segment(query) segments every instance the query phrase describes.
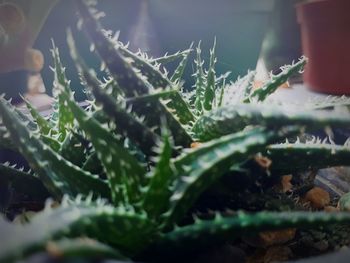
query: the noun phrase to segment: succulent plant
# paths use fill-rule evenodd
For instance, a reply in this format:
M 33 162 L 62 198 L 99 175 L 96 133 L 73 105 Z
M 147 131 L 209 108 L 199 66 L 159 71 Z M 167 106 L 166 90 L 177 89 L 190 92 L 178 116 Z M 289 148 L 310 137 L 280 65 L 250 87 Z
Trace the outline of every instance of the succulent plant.
M 29 220 L 28 224 L 20 225 L 1 220 L 0 231 L 4 241 L 0 247 L 0 262 L 11 262 L 43 250 L 65 256 L 77 256 L 100 255 L 119 259 L 158 260 L 170 253 L 184 253 L 214 244 L 219 244 L 241 236 L 262 231 L 292 227 L 314 227 L 329 224 L 350 222 L 350 213 L 332 213 L 301 211 L 266 211 L 252 212 L 249 207 L 241 207 L 241 210 L 199 214 L 198 200 L 227 176 L 238 183 L 252 175 L 251 161 L 262 155 L 272 159 L 271 174 L 277 179 L 290 171 L 347 164 L 350 151 L 348 144 L 341 146 L 319 141 L 280 144 L 287 138 L 292 141 L 305 131 L 327 127 L 350 127 L 350 117 L 336 117 L 331 113 L 322 111 L 290 112 L 279 106 L 267 105 L 264 100 L 293 74 L 303 69 L 307 58 L 283 69 L 281 74 L 273 77 L 259 90 L 252 89 L 253 71 L 233 86 L 225 85 L 227 75 L 217 77 L 215 71 L 215 44 L 211 51 L 208 69 L 204 71 L 200 45 L 196 50 L 195 92 L 184 92 L 181 78 L 192 49 L 155 59 L 140 52 L 134 53 L 117 40 L 106 35 L 98 21 L 99 13 L 82 0 L 76 0 L 81 19 L 79 23 L 85 30 L 102 61 L 107 76 L 104 81 L 99 80 L 96 73 L 86 65 L 76 49 L 72 33 L 67 33 L 68 45 L 91 102 L 85 109 L 75 101 L 59 57 L 58 49 L 54 46 L 52 54 L 54 59 L 54 112 L 47 118 L 42 117 L 28 101 L 31 118 L 23 114 L 2 97 L 0 101 L 0 146 L 18 151 L 27 161 L 32 171 L 26 172 L 8 164 L 0 165 L 1 178 L 11 182 L 13 188 L 30 196 L 42 194 L 38 199 L 51 195 L 51 201 L 46 202 L 45 209 Z M 172 76 L 165 71 L 166 64 L 176 59 L 182 59 Z M 193 142 L 200 142 L 200 146 L 189 149 Z M 265 194 L 262 188 L 261 200 Z

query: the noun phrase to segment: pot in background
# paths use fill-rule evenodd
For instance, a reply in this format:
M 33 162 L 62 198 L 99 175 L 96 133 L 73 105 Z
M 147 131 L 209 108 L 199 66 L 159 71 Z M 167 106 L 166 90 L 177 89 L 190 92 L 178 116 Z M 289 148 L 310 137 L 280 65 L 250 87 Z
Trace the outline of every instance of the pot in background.
M 303 3 L 297 5 L 297 13 L 298 21 L 301 25 L 302 43 L 303 53 L 310 59 L 304 74 L 304 82 L 313 90 L 319 92 L 337 95 L 350 95 L 350 78 L 349 74 L 350 70 L 350 0 L 320 0 Z

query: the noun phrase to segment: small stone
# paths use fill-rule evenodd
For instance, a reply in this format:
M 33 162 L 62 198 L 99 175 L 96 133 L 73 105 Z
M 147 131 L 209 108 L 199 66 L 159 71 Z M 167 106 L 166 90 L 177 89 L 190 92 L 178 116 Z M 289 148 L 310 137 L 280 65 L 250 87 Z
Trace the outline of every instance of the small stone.
M 325 212 L 338 212 L 341 210 L 339 208 L 331 206 L 326 206 L 324 209 Z
M 254 91 L 256 89 L 258 89 L 264 86 L 265 82 L 266 81 L 256 80 L 253 83 L 253 87 Z M 278 87 L 280 88 L 289 88 L 290 86 L 288 82 L 285 82 Z
M 264 81 L 259 80 L 255 80 L 253 83 L 253 88 L 254 90 L 257 89 L 261 88 L 264 84 Z
M 293 253 L 291 249 L 289 247 L 285 246 L 276 246 L 274 247 L 270 247 L 266 252 L 264 258 L 264 263 L 276 262 L 280 262 L 289 260 L 292 257 Z
M 330 196 L 328 192 L 319 187 L 314 187 L 306 193 L 304 197 L 304 201 L 309 202 L 311 207 L 312 207 L 316 209 L 321 209 L 330 204 Z
M 348 251 L 349 249 L 349 247 L 345 245 L 344 245 L 340 247 L 339 250 L 344 251 Z
M 350 209 L 350 192 L 345 194 L 340 198 L 340 199 L 338 203 L 338 208 L 342 211 L 348 211 L 349 213 Z
M 44 57 L 40 50 L 32 49 L 27 49 L 25 53 L 24 62 L 24 66 L 26 70 L 33 72 L 40 72 L 42 69 L 44 65 Z
M 284 175 L 286 176 L 282 176 L 281 181 L 281 189 L 283 193 L 285 193 L 291 190 L 293 186 L 291 182 L 292 178 L 292 175 Z
M 253 159 L 255 159 L 256 163 L 258 163 L 262 168 L 267 169 L 271 166 L 272 162 L 269 158 L 262 156 L 257 156 Z
M 326 251 L 329 247 L 329 243 L 325 240 L 321 240 L 313 244 L 313 247 L 318 250 L 321 251 Z
M 279 245 L 284 244 L 289 241 L 295 238 L 296 230 L 295 228 L 291 228 L 289 229 L 282 230 L 276 231 L 271 231 L 263 232 L 259 233 L 259 237 L 262 243 L 263 248 L 264 247 L 268 247 L 274 245 Z
M 196 148 L 202 145 L 202 143 L 198 142 L 195 142 L 191 143 L 190 147 L 192 148 Z
M 48 242 L 46 245 L 46 250 L 50 256 L 54 257 L 55 258 L 59 258 L 63 256 L 63 253 L 56 244 L 52 242 Z

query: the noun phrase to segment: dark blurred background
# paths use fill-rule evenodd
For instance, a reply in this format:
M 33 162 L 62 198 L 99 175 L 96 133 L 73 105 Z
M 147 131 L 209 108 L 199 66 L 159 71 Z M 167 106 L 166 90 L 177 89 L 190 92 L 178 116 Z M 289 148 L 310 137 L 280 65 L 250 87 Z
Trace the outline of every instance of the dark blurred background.
M 255 69 L 264 37 L 265 58 L 280 56 L 279 53 L 293 53 L 295 49 L 299 50 L 299 40 L 295 39 L 295 46 L 291 40 L 295 33 L 288 29 L 288 33 L 283 31 L 283 27 L 292 25 L 294 31 L 296 22 L 294 6 L 295 0 L 216 0 L 179 0 L 175 1 L 167 0 L 103 0 L 98 2 L 98 9 L 106 13 L 106 17 L 101 20 L 105 28 L 115 31 L 121 30 L 120 39 L 125 43 L 130 41 L 131 48 L 135 50 L 139 48 L 154 56 L 159 56 L 167 52 L 171 53 L 179 50 L 188 48 L 192 40 L 196 43 L 201 40 L 204 58 L 208 57 L 208 52 L 216 36 L 217 42 L 217 50 L 219 61 L 217 69 L 219 73 L 232 72 L 232 79 L 244 74 L 250 69 Z M 51 94 L 53 75 L 48 66 L 52 64 L 50 51 L 52 37 L 60 50 L 63 63 L 67 66 L 67 75 L 72 81 L 72 87 L 76 90 L 79 100 L 84 98 L 75 69 L 69 56 L 66 43 L 66 28 L 71 27 L 77 40 L 80 50 L 91 67 L 99 68 L 100 61 L 89 51 L 89 43 L 81 32 L 77 32 L 76 27 L 77 18 L 73 1 L 69 0 L 61 0 L 50 14 L 33 47 L 43 52 L 45 59 L 45 65 L 41 73 L 48 93 Z M 2 74 L 0 81 L 1 92 L 5 90 L 12 96 L 17 96 L 18 92 L 25 92 L 23 73 Z M 277 51 L 280 45 L 279 35 L 282 31 L 289 46 L 287 50 Z M 187 86 L 191 85 L 189 78 L 192 72 L 191 68 L 185 77 L 188 81 Z M 291 61 L 290 57 L 295 57 L 294 53 L 287 55 L 287 62 Z M 276 59 L 279 63 L 282 59 Z
M 278 73 L 281 65 L 289 64 L 304 54 L 310 58 L 304 76 L 305 86 L 322 93 L 341 95 L 350 93 L 350 80 L 347 76 L 350 66 L 350 31 L 349 0 L 184 0 L 99 0 L 97 8 L 107 14 L 101 21 L 106 30 L 121 31 L 120 38 L 124 43 L 130 42 L 131 49 L 135 51 L 139 49 L 146 52 L 151 56 L 160 56 L 167 52 L 171 53 L 187 49 L 192 42 L 201 42 L 204 60 L 208 58 L 209 49 L 217 38 L 217 72 L 223 74 L 230 70 L 232 80 L 261 64 L 258 71 L 264 71 L 266 77 L 268 72 Z M 33 47 L 43 53 L 46 62 L 41 72 L 47 93 L 51 95 L 53 75 L 49 67 L 52 63 L 50 51 L 52 38 L 60 50 L 62 60 L 67 69 L 68 78 L 72 80 L 72 88 L 76 91 L 77 99 L 81 100 L 85 98 L 67 48 L 66 39 L 66 30 L 69 26 L 73 31 L 80 51 L 90 66 L 99 69 L 100 61 L 89 49 L 90 45 L 84 34 L 76 29 L 77 17 L 73 0 L 60 0 L 49 15 Z M 0 73 L 0 93 L 6 92 L 7 96 L 19 99 L 18 93 L 28 93 L 28 71 L 17 71 L 8 73 Z M 43 0 L 8 0 L 3 2 L 15 3 L 20 6 L 30 7 L 36 17 L 44 16 L 37 5 L 49 4 Z M 185 88 L 191 88 L 192 63 L 185 76 Z M 176 65 L 170 65 L 168 69 L 172 70 Z M 0 33 L 0 57 L 1 53 L 1 31 Z M 0 17 L 0 25 L 5 19 Z
M 104 0 L 99 2 L 98 8 L 106 13 L 106 17 L 101 20 L 106 29 L 120 30 L 120 39 L 125 43 L 130 41 L 131 48 L 135 50 L 139 48 L 154 56 L 159 56 L 167 52 L 171 53 L 179 50 L 188 48 L 192 41 L 202 41 L 204 57 L 208 56 L 207 52 L 212 45 L 215 37 L 217 38 L 217 48 L 219 60 L 218 71 L 224 73 L 232 70 L 232 78 L 242 75 L 249 69 L 254 69 L 259 55 L 262 40 L 267 30 L 268 23 L 273 9 L 274 0 L 221 0 L 217 1 L 205 0 L 179 0 L 175 1 L 157 0 Z M 77 18 L 72 1 L 61 1 L 52 12 L 36 43 L 35 47 L 42 51 L 46 58 L 46 62 L 50 64 L 50 55 L 48 51 L 51 45 L 50 38 L 54 38 L 57 45 L 61 51 L 62 59 L 66 65 L 71 65 L 72 62 L 66 49 L 65 30 L 69 26 L 76 30 L 76 25 Z M 74 32 L 80 49 L 88 60 L 90 66 L 98 67 L 99 63 L 89 51 L 89 44 L 82 32 Z M 78 87 L 78 81 L 73 67 L 68 67 L 68 75 L 72 80 L 72 87 Z M 52 75 L 46 66 L 42 73 L 47 88 L 52 82 Z M 185 78 L 189 79 L 192 69 Z M 81 88 L 77 88 L 78 93 Z

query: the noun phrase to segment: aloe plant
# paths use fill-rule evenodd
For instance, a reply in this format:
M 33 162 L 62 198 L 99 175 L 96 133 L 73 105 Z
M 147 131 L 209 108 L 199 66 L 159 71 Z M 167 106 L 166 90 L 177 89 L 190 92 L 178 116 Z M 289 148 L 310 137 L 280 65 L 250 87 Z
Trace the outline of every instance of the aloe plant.
M 44 188 L 59 205 L 54 208 L 51 202 L 25 225 L 18 225 L 4 220 L 0 220 L 0 232 L 6 242 L 0 246 L 0 262 L 12 262 L 43 250 L 65 257 L 74 256 L 104 256 L 122 260 L 131 259 L 146 261 L 158 260 L 171 251 L 179 254 L 228 241 L 241 236 L 267 230 L 283 229 L 290 227 L 314 227 L 337 223 L 350 223 L 350 213 L 332 213 L 301 211 L 278 212 L 270 211 L 251 212 L 249 207 L 228 213 L 198 214 L 198 200 L 220 182 L 224 176 L 234 176 L 235 171 L 242 171 L 241 177 L 251 168 L 247 162 L 259 154 L 267 155 L 273 162 L 272 168 L 278 177 L 295 168 L 295 163 L 299 163 L 301 169 L 318 168 L 322 166 L 347 164 L 349 152 L 346 146 L 308 144 L 282 145 L 278 144 L 287 138 L 293 138 L 307 130 L 329 126 L 340 127 L 350 126 L 350 117 L 335 117 L 331 114 L 295 112 L 288 112 L 280 108 L 265 106 L 262 101 L 275 90 L 278 83 L 284 82 L 291 73 L 300 71 L 306 60 L 301 61 L 287 68 L 283 74 L 273 77 L 261 91 L 252 90 L 251 82 L 253 73 L 248 74 L 231 103 L 222 99 L 229 88 L 226 84 L 227 75 L 217 77 L 215 71 L 215 44 L 211 51 L 208 69 L 204 69 L 199 45 L 197 51 L 194 95 L 183 92 L 181 77 L 188 59 L 189 50 L 160 58 L 151 58 L 141 53 L 133 53 L 117 40 L 113 40 L 104 34 L 97 18 L 99 14 L 82 0 L 76 0 L 81 19 L 80 23 L 91 40 L 106 67 L 107 81 L 101 81 L 80 55 L 75 46 L 72 34 L 68 30 L 67 39 L 73 60 L 93 101 L 84 109 L 75 101 L 62 65 L 57 48 L 53 46 L 55 99 L 54 112 L 49 118 L 44 118 L 27 102 L 32 118 L 25 116 L 4 99 L 0 97 L 1 135 L 0 146 L 13 148 L 20 152 L 28 162 L 33 172 L 18 171 L 15 167 L 0 165 L 1 178 L 13 182 L 13 188 L 33 194 L 33 189 L 25 189 L 24 185 Z M 179 66 L 170 78 L 164 70 L 167 61 L 181 58 Z M 332 159 L 317 160 L 324 153 L 332 155 Z M 198 148 L 188 149 L 194 141 L 202 143 Z M 305 155 L 311 160 L 306 164 Z M 260 103 L 252 103 L 256 98 Z

